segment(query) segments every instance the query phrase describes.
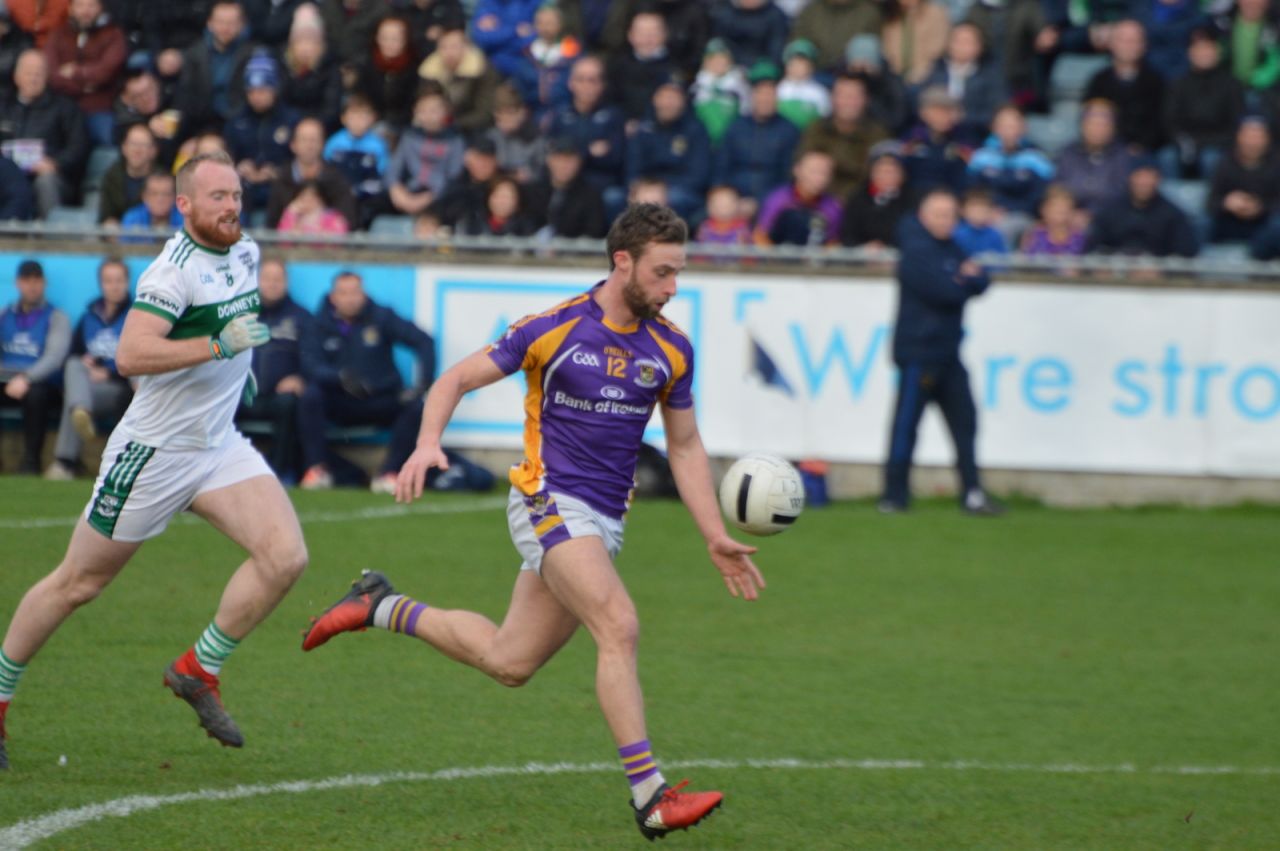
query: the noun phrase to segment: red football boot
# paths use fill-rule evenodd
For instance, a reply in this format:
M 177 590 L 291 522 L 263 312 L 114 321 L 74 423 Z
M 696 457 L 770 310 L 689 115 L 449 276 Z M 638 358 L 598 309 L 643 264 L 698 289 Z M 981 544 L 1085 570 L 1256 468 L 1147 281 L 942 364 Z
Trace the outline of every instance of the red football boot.
M 640 832 L 649 840 L 663 837 L 670 831 L 687 829 L 698 824 L 722 804 L 723 794 L 717 791 L 685 793 L 681 791 L 690 781 L 683 780 L 673 788 L 664 784 L 642 808 L 633 807 Z
M 317 618 L 312 618 L 312 625 L 304 633 L 302 650 L 309 651 L 321 645 L 342 632 L 362 631 L 372 624 L 374 613 L 379 602 L 388 595 L 394 593 L 394 589 L 383 574 L 377 571 L 363 570 L 361 578 L 353 583 L 350 591 Z

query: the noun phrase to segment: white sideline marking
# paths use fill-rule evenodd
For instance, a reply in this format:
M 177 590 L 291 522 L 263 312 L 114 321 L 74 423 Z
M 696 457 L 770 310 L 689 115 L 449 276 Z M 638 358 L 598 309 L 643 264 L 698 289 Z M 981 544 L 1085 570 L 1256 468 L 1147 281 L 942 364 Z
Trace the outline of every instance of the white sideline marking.
M 616 763 L 532 763 L 516 766 L 483 766 L 450 768 L 429 772 L 399 772 L 363 775 L 345 775 L 313 781 L 292 781 L 269 784 L 240 785 L 224 789 L 207 789 L 161 796 L 137 795 L 55 812 L 18 822 L 0 831 L 0 849 L 21 849 L 64 832 L 110 817 L 121 818 L 171 805 L 193 802 L 237 800 L 278 793 L 297 794 L 355 787 L 371 787 L 389 783 L 446 781 L 507 776 L 618 772 Z M 835 770 L 895 771 L 904 770 L 983 771 L 1010 773 L 1064 774 L 1139 774 L 1280 776 L 1280 766 L 1160 766 L 1140 768 L 1132 764 L 1111 765 L 996 763 L 977 761 L 949 761 L 850 759 L 812 760 L 783 758 L 736 760 L 702 759 L 664 762 L 664 768 Z
M 394 505 L 347 510 L 300 512 L 299 518 L 303 525 L 312 524 L 348 522 L 358 520 L 381 519 L 420 515 L 436 515 L 470 513 L 491 510 L 507 506 L 507 498 L 489 498 L 473 502 L 454 504 L 442 504 Z M 78 522 L 80 515 L 70 517 L 45 517 L 14 519 L 0 519 L 0 529 L 28 530 L 63 527 L 70 528 Z M 192 514 L 184 512 L 175 516 L 171 522 L 181 524 L 195 524 L 205 522 Z

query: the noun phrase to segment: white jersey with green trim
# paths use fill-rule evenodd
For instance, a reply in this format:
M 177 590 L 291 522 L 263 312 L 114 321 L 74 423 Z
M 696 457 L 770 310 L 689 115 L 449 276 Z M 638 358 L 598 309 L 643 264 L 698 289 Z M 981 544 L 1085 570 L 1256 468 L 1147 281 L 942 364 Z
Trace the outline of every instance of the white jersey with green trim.
M 216 336 L 236 315 L 260 312 L 258 281 L 259 247 L 246 235 L 228 250 L 215 250 L 196 243 L 183 228 L 172 237 L 139 280 L 132 309 L 155 314 L 174 323 L 168 335 L 171 340 Z M 141 377 L 136 393 L 117 429 L 137 443 L 156 448 L 198 449 L 219 446 L 233 430 L 233 420 L 251 365 L 251 349 L 226 360 L 216 360 L 173 371 Z

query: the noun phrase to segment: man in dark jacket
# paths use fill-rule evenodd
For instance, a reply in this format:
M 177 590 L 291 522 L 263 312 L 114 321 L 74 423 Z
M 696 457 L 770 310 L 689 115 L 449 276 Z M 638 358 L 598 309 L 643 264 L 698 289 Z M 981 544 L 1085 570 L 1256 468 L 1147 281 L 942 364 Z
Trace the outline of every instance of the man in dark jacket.
M 783 50 L 791 25 L 785 13 L 771 0 L 724 0 L 711 8 L 710 16 L 710 36 L 724 39 L 729 45 L 735 61 L 748 69 L 760 60 L 781 64 Z
M 565 137 L 551 140 L 546 160 L 546 177 L 527 186 L 528 205 L 547 236 L 566 238 L 604 238 L 608 224 L 600 191 L 589 183 L 582 172 L 583 158 L 574 139 Z
M 710 140 L 701 122 L 687 106 L 687 97 L 679 78 L 673 75 L 662 82 L 653 95 L 653 118 L 641 123 L 627 150 L 627 183 L 639 178 L 656 178 L 666 182 L 670 206 L 686 219 L 702 206 L 710 169 Z
M 1198 240 L 1191 222 L 1183 211 L 1162 196 L 1159 191 L 1160 173 L 1157 165 L 1151 157 L 1135 160 L 1128 179 L 1128 192 L 1102 207 L 1092 219 L 1086 238 L 1086 252 L 1095 252 L 1140 255 L 1194 257 L 1198 252 Z
M 392 433 L 387 455 L 372 485 L 374 492 L 393 493 L 396 473 L 414 449 L 424 394 L 434 379 L 435 364 L 434 341 L 427 332 L 367 298 L 360 275 L 346 270 L 336 275 L 330 292 L 316 315 L 316 333 L 303 342 L 302 358 L 307 385 L 299 407 L 299 423 L 305 472 L 301 485 L 305 488 L 326 488 L 333 484 L 326 454 L 324 431 L 328 424 L 391 426 Z M 411 348 L 417 356 L 417 377 L 415 387 L 406 389 L 392 357 L 396 343 Z
M 605 100 L 605 65 L 598 56 L 588 55 L 575 62 L 569 76 L 570 103 L 551 112 L 544 124 L 544 135 L 550 138 L 570 137 L 576 141 L 584 158 L 583 173 L 589 182 L 603 192 L 612 187 L 622 187 L 625 181 L 625 120 L 620 110 Z
M 0 106 L 0 152 L 11 159 L 28 174 L 34 191 L 38 216 L 42 218 L 52 209 L 70 199 L 74 194 L 89 153 L 89 147 L 82 116 L 73 101 L 48 89 L 49 68 L 41 51 L 32 48 L 21 55 L 14 71 L 15 93 Z
M 243 100 L 240 82 L 246 64 L 253 53 L 242 7 L 233 0 L 219 0 L 211 6 L 206 29 L 202 38 L 190 45 L 182 55 L 180 64 L 181 70 L 176 90 L 181 101 L 179 107 L 185 117 L 196 127 L 210 122 L 227 120 L 237 112 Z M 161 75 L 167 73 L 163 64 L 159 68 Z
M 1207 26 L 1192 31 L 1187 53 L 1190 67 L 1188 73 L 1170 83 L 1166 107 L 1166 116 L 1172 144 L 1161 150 L 1161 164 L 1166 174 L 1184 175 L 1188 169 L 1203 179 L 1211 176 L 1217 163 L 1232 143 L 1232 133 L 1245 109 L 1245 90 L 1222 60 L 1222 54 L 1216 29 Z
M 1146 59 L 1146 37 L 1144 27 L 1135 20 L 1123 20 L 1113 25 L 1110 41 L 1112 65 L 1098 72 L 1087 85 L 1083 99 L 1103 98 L 1116 104 L 1119 115 L 1119 136 L 1125 144 L 1142 152 L 1153 153 L 1165 142 L 1164 99 L 1165 84 L 1163 78 Z
M 923 90 L 919 97 L 919 109 L 920 123 L 907 134 L 901 150 L 908 176 L 914 190 L 921 193 L 937 186 L 948 189 L 959 195 L 968 185 L 968 161 L 972 156 L 974 147 L 972 138 L 960 131 L 961 105 L 943 86 L 933 86 Z
M 1240 123 L 1233 150 L 1218 165 L 1213 175 L 1208 198 L 1209 213 L 1211 217 L 1211 240 L 1215 242 L 1251 240 L 1280 205 L 1280 162 L 1271 150 L 1271 134 L 1266 120 L 1262 116 L 1250 115 Z
M 790 165 L 801 134 L 793 123 L 780 116 L 777 111 L 777 66 L 768 61 L 753 67 L 750 72 L 751 93 L 750 114 L 734 119 L 715 154 L 715 182 L 733 186 L 742 198 L 749 198 L 759 203 L 775 188 L 788 182 L 790 178 Z
M 70 354 L 63 367 L 63 406 L 54 451 L 54 462 L 45 470 L 44 478 L 50 480 L 71 480 L 81 468 L 81 456 L 85 441 L 97 435 L 96 420 L 107 419 L 114 422 L 123 414 L 133 396 L 132 385 L 118 371 L 115 360 L 116 350 L 131 303 L 128 270 L 122 260 L 112 258 L 101 262 L 98 272 L 100 297 L 92 302 L 77 324 L 71 341 Z
M 662 83 L 681 73 L 680 65 L 673 60 L 668 50 L 668 31 L 662 16 L 655 11 L 641 11 L 632 18 L 627 31 L 627 44 L 610 60 L 608 72 L 609 87 L 628 121 L 636 121 L 643 118 L 649 110 L 653 94 Z
M 893 344 L 893 358 L 901 373 L 884 476 L 884 491 L 879 507 L 884 514 L 906 511 L 910 499 L 909 476 L 920 419 L 928 402 L 936 402 L 942 410 L 956 448 L 956 463 L 961 485 L 961 507 L 967 514 L 996 515 L 1004 510 L 989 498 L 981 486 L 976 459 L 977 414 L 966 369 L 958 356 L 963 334 L 963 315 L 967 300 L 985 291 L 991 282 L 986 272 L 965 254 L 952 237 L 959 218 L 957 198 L 947 190 L 935 189 L 923 197 L 917 216 L 904 218 L 900 236 L 901 258 L 898 265 L 899 299 Z
M 302 348 L 315 333 L 313 316 L 289 296 L 286 268 L 281 260 L 266 257 L 259 265 L 260 320 L 270 328 L 270 340 L 255 350 L 252 366 L 252 376 L 258 391 L 251 401 L 243 400 L 236 414 L 237 421 L 252 420 L 265 421 L 271 425 L 272 448 L 267 458 L 272 468 L 283 483 L 291 485 L 297 482 L 300 472 L 298 429 L 299 401 L 307 385 L 303 377 Z
M 227 126 L 224 135 L 245 189 L 244 207 L 250 211 L 265 209 L 269 200 L 272 184 L 288 166 L 290 152 L 289 143 L 299 116 L 278 100 L 280 80 L 278 66 L 271 55 L 255 54 L 245 67 L 246 101 Z

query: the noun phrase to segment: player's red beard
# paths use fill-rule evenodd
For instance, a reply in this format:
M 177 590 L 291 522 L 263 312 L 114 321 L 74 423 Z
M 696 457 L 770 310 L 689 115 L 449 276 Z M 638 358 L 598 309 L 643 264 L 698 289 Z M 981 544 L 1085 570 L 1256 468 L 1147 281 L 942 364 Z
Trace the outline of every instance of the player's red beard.
M 660 315 L 665 303 L 654 303 L 648 300 L 645 293 L 638 280 L 634 266 L 622 293 L 625 302 L 629 310 L 639 319 L 652 319 Z
M 188 219 L 187 225 L 196 241 L 211 247 L 225 249 L 235 244 L 240 240 L 242 231 L 239 216 L 232 214 L 221 214 L 217 216 L 201 217 L 193 213 Z

